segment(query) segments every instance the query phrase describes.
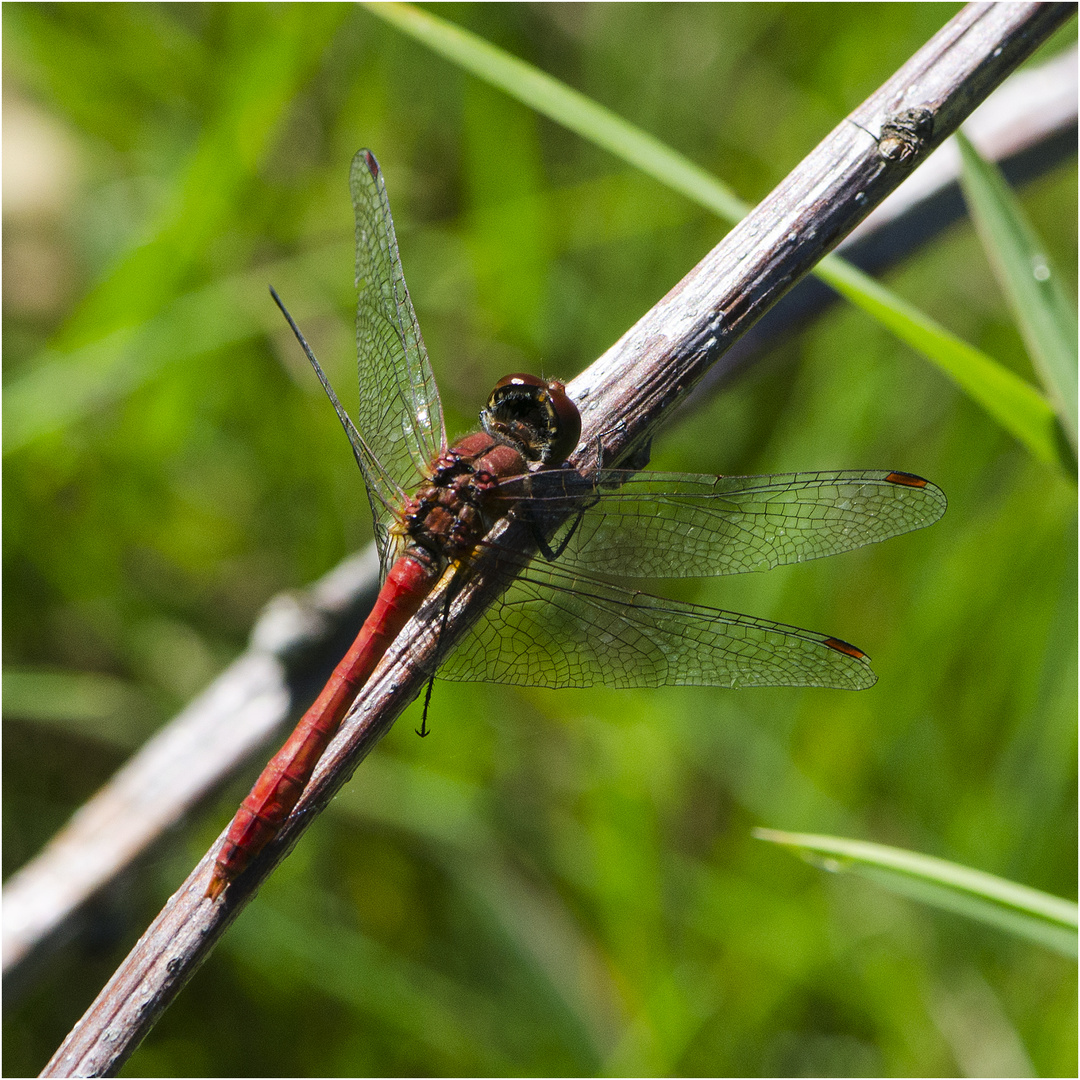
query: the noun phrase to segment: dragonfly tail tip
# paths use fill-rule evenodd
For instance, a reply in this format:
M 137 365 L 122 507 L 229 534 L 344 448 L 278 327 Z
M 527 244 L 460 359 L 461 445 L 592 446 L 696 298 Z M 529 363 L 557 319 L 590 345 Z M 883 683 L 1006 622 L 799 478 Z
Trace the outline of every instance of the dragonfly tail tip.
M 216 866 L 206 890 L 205 896 L 212 901 L 216 900 L 224 890 L 228 883 L 226 876 L 222 873 L 221 868 Z

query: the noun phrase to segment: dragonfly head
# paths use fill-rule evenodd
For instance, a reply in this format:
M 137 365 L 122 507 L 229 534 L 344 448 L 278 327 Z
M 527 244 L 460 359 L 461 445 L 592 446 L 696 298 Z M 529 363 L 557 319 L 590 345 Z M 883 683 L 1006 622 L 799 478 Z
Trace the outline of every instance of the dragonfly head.
M 557 380 L 545 380 L 529 374 L 512 374 L 499 380 L 479 418 L 483 429 L 494 438 L 507 441 L 520 450 L 526 460 L 548 466 L 561 464 L 576 447 L 582 430 L 579 410 L 566 393 L 564 384 Z

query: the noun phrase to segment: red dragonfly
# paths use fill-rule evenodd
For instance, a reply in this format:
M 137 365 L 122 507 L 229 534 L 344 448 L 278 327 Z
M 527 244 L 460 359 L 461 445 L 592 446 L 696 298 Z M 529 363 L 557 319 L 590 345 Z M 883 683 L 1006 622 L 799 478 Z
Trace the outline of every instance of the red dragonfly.
M 580 440 L 580 416 L 561 383 L 518 374 L 501 379 L 481 415 L 481 431 L 448 445 L 436 384 L 405 282 L 383 179 L 374 155 L 363 149 L 352 164 L 351 189 L 356 218 L 360 405 L 356 424 L 349 417 L 289 314 L 283 310 L 339 415 L 364 476 L 383 570 L 384 587 L 356 640 L 282 749 L 270 762 L 235 816 L 219 853 L 207 894 L 215 899 L 273 837 L 296 803 L 326 746 L 382 655 L 449 567 L 460 580 L 492 525 L 508 513 L 528 523 L 540 555 L 499 551 L 517 574 L 500 601 L 490 607 L 439 668 L 443 678 L 553 687 L 695 685 L 867 688 L 877 681 L 865 653 L 838 638 L 740 614 L 669 600 L 619 587 L 611 577 L 695 577 L 755 571 L 838 553 L 929 525 L 944 513 L 947 499 L 937 486 L 909 473 L 882 470 L 729 477 L 600 469 L 586 475 L 563 464 Z

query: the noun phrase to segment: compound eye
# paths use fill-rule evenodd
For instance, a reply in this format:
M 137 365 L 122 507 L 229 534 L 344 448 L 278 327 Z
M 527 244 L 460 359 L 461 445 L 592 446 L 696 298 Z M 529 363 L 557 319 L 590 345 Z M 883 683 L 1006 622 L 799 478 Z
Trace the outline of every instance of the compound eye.
M 487 433 L 497 438 L 506 440 L 519 449 L 526 460 L 551 466 L 561 463 L 575 448 L 580 437 L 581 423 L 578 410 L 565 392 L 564 384 L 556 380 L 545 380 L 530 374 L 519 373 L 506 376 L 497 383 L 481 416 L 481 423 Z
M 581 418 L 578 408 L 565 391 L 565 386 L 560 380 L 550 380 L 546 384 L 552 408 L 556 418 L 556 433 L 552 441 L 549 455 L 552 462 L 562 462 L 571 454 L 578 444 L 581 432 Z

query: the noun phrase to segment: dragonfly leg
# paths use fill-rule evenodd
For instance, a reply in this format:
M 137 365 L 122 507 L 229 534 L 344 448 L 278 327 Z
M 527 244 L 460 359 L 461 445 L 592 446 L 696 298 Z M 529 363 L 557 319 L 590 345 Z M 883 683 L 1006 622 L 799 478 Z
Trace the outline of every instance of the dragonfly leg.
M 603 470 L 604 464 L 603 444 L 601 435 L 597 434 L 595 438 L 595 461 L 591 471 L 598 474 Z
M 557 547 L 553 549 L 542 536 L 538 535 L 537 542 L 543 557 L 549 562 L 557 560 L 566 548 L 580 524 L 583 518 L 585 511 L 595 505 L 599 500 L 598 496 L 592 499 L 588 504 L 583 506 L 576 512 L 574 521 L 566 535 L 560 541 Z
M 423 739 L 429 734 L 426 722 L 435 679 L 439 662 L 441 661 L 442 641 L 450 612 L 452 601 L 457 591 L 453 586 L 458 577 L 456 574 L 446 592 L 446 598 L 439 629 L 432 673 L 428 681 L 424 702 L 420 729 L 414 729 L 415 733 Z
M 422 721 L 420 729 L 413 729 L 419 737 L 424 738 L 429 734 L 429 730 L 426 725 L 427 716 L 435 679 L 434 671 L 428 681 L 425 696 L 422 715 Z
M 558 559 L 566 549 L 582 521 L 586 511 L 597 505 L 601 498 L 597 493 L 580 504 L 574 514 L 574 520 L 570 528 L 554 548 L 548 541 L 539 525 L 531 515 L 527 516 L 526 520 L 534 541 L 540 553 L 546 561 L 552 562 Z

